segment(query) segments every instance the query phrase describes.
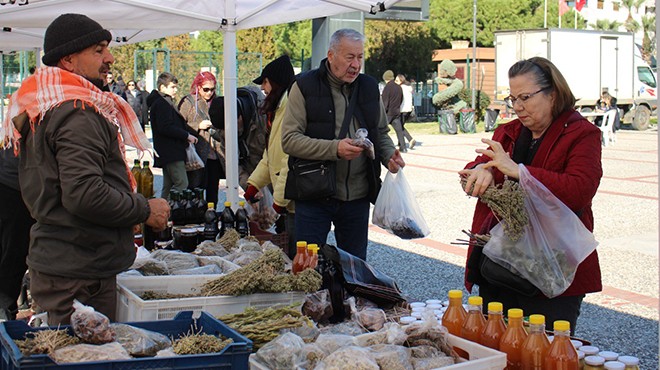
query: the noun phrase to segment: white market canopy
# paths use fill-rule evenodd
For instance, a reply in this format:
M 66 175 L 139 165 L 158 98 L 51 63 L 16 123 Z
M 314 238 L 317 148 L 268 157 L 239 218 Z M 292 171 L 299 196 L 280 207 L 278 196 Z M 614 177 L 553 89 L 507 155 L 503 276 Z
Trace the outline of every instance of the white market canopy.
M 360 11 L 374 14 L 385 10 L 402 0 L 191 0 L 24 0 L 4 2 L 0 7 L 0 29 L 11 31 L 0 33 L 0 50 L 10 50 L 13 43 L 18 50 L 41 47 L 44 30 L 59 14 L 72 13 L 85 14 L 111 31 L 115 42 L 119 43 L 140 41 L 200 30 L 223 31 L 224 41 L 223 55 L 236 55 L 236 30 L 330 16 L 348 12 Z M 228 199 L 236 207 L 238 200 L 238 152 L 237 137 L 235 96 L 237 84 L 236 69 L 236 58 L 224 58 L 225 122 L 230 122 L 226 127 L 226 150 Z

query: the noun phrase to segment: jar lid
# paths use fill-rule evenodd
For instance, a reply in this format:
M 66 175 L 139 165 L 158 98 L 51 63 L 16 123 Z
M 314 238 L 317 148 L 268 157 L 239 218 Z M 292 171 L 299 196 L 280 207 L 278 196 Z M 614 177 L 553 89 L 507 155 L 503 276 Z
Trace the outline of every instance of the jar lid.
M 417 321 L 417 318 L 410 316 L 404 316 L 400 318 L 399 321 L 402 324 L 409 324 L 413 322 Z
M 412 302 L 411 304 L 410 302 L 410 306 L 414 308 L 415 307 L 425 307 L 426 305 L 426 303 L 422 302 Z
M 584 352 L 586 356 L 597 355 L 599 351 L 599 348 L 595 346 L 583 346 L 579 348 Z
M 589 365 L 603 365 L 605 362 L 604 358 L 603 358 L 599 356 L 586 356 L 585 359 L 585 363 Z
M 581 360 L 585 358 L 585 355 L 583 351 L 579 350 L 577 350 L 578 358 L 579 359 Z
M 425 308 L 429 310 L 439 310 L 443 308 L 444 307 L 440 304 L 427 304 L 427 306 Z
M 639 360 L 637 357 L 633 356 L 629 356 L 625 355 L 627 356 L 620 356 L 619 355 L 618 360 L 626 365 L 639 365 Z
M 183 228 L 185 229 L 181 229 L 181 233 L 184 234 L 196 234 L 197 232 L 198 231 L 194 228 Z
M 624 370 L 626 365 L 624 363 L 617 361 L 608 361 L 604 363 L 604 366 L 606 370 Z
M 429 299 L 424 302 L 428 305 L 437 304 L 442 304 L 441 300 L 437 299 Z
M 597 354 L 602 357 L 607 361 L 616 361 L 619 356 L 619 354 L 615 352 L 611 351 L 601 351 Z
M 573 339 L 571 339 L 571 343 L 572 343 L 575 349 L 580 349 L 583 345 L 582 341 Z

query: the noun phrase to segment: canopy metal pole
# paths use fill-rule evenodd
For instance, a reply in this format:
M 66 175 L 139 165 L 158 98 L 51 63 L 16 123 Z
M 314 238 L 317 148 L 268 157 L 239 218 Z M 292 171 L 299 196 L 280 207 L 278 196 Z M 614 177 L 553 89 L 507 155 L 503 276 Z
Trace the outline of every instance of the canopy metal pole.
M 238 206 L 238 144 L 236 91 L 237 87 L 236 38 L 236 25 L 233 23 L 236 16 L 235 0 L 225 0 L 226 17 L 227 23 L 226 27 L 223 31 L 224 40 L 223 51 L 223 66 L 224 70 L 223 79 L 225 114 L 225 133 L 226 163 L 227 201 L 232 202 L 232 207 L 235 211 Z

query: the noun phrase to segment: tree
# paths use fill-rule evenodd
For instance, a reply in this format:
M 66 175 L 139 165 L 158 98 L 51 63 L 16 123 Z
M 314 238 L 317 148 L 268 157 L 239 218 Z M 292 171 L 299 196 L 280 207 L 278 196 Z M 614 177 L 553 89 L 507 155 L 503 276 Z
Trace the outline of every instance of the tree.
M 655 53 L 656 38 L 655 31 L 655 22 L 656 18 L 654 14 L 648 14 L 642 18 L 642 25 L 644 34 L 642 44 L 642 54 L 645 61 L 650 65 L 652 64 L 652 57 Z
M 589 24 L 591 27 L 597 30 L 616 31 L 618 31 L 618 28 L 622 25 L 621 22 L 615 21 L 611 21 L 607 19 L 598 19 L 595 24 Z
M 624 23 L 624 28 L 625 28 L 627 32 L 636 33 L 641 29 L 641 25 L 635 19 L 631 18 L 627 19 Z
M 627 21 L 633 19 L 632 16 L 632 8 L 635 7 L 635 1 L 637 0 L 622 0 L 621 3 L 621 5 L 628 9 L 628 14 Z
M 365 34 L 367 41 L 365 47 L 365 66 L 366 72 L 380 80 L 380 77 L 385 70 L 390 69 L 396 73 L 419 79 L 426 78 L 426 75 L 434 70 L 435 64 L 432 60 L 432 52 L 437 47 L 438 41 L 431 32 L 424 24 L 417 22 L 406 22 L 373 20 L 365 22 Z

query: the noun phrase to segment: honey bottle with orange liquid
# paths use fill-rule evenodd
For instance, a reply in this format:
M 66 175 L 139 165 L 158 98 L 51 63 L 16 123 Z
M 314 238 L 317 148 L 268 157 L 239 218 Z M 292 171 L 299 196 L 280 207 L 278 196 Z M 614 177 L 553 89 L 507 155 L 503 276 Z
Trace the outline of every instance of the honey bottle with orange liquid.
M 499 350 L 507 354 L 507 363 L 506 370 L 522 370 L 521 352 L 523 343 L 527 337 L 527 333 L 523 325 L 523 309 L 512 308 L 507 311 L 508 317 L 508 325 L 506 330 L 502 336 L 500 343 Z
M 498 350 L 499 348 L 500 341 L 506 329 L 506 326 L 503 319 L 503 304 L 499 302 L 488 302 L 488 319 L 484 328 L 481 334 L 480 344 L 490 348 Z
M 482 308 L 483 300 L 481 296 L 470 296 L 468 299 L 468 310 L 467 315 L 461 330 L 461 337 L 476 343 L 480 343 L 481 333 L 486 325 L 486 321 L 484 317 Z
M 530 326 L 529 333 L 523 344 L 521 353 L 522 367 L 523 370 L 545 370 L 544 363 L 547 352 L 550 346 L 550 342 L 545 332 L 545 316 L 539 314 L 529 315 L 529 320 Z
M 553 323 L 554 333 L 554 337 L 545 357 L 545 365 L 544 369 L 551 370 L 570 370 L 579 368 L 579 357 L 576 349 L 570 340 L 570 322 L 562 320 L 558 320 Z

